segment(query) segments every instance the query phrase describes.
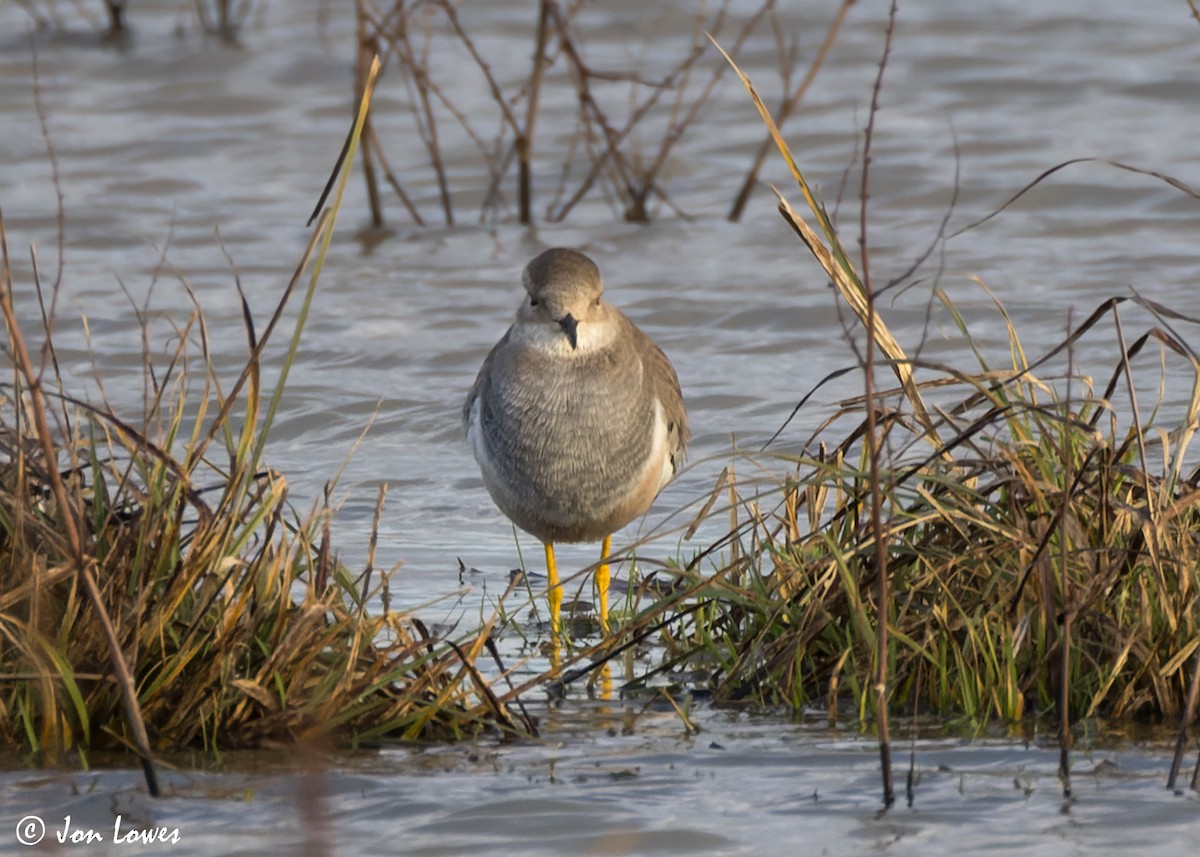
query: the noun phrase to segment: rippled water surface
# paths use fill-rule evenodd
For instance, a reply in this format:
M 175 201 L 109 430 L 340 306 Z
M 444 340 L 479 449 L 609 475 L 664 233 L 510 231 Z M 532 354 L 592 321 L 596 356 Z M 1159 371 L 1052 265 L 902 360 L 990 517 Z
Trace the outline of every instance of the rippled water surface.
M 817 727 L 784 724 L 774 719 L 718 714 L 700 717 L 701 734 L 686 735 L 673 715 L 614 716 L 607 731 L 593 718 L 579 732 L 562 723 L 559 737 L 538 745 L 396 750 L 339 762 L 337 769 L 273 770 L 256 755 L 252 773 L 238 771 L 244 763 L 231 756 L 227 773 L 168 773 L 163 801 L 149 800 L 134 772 L 7 777 L 0 785 L 6 820 L 32 814 L 44 820 L 47 840 L 63 832 L 67 815 L 71 830 L 93 830 L 107 838 L 86 853 L 130 853 L 112 842 L 117 815 L 127 836 L 129 828 L 179 830 L 179 840 L 154 853 L 246 855 L 305 853 L 447 855 L 494 851 L 519 854 L 742 855 L 788 852 L 830 855 L 954 855 L 987 853 L 1133 855 L 1190 855 L 1200 826 L 1200 799 L 1175 795 L 1162 788 L 1166 754 L 1138 746 L 1076 754 L 1073 800 L 1063 800 L 1054 749 L 1002 741 L 923 740 L 917 744 L 913 805 L 879 813 L 878 754 L 871 741 Z
M 763 130 L 742 88 L 730 77 L 670 159 L 665 186 L 687 220 L 663 205 L 650 225 L 624 223 L 596 193 L 562 223 L 523 229 L 507 214 L 478 219 L 485 178 L 476 146 L 445 122 L 443 146 L 457 184 L 458 226 L 439 225 L 436 191 L 403 110 L 407 95 L 384 76 L 376 126 L 430 227 L 416 229 L 389 197 L 390 234 L 368 231 L 361 182 L 353 181 L 268 453 L 301 508 L 314 500 L 375 415 L 339 484 L 341 552 L 361 562 L 378 484 L 390 486 L 378 563 L 404 562 L 393 589 L 409 605 L 457 591 L 459 558 L 475 569 L 471 593 L 428 610 L 444 619 L 502 585 L 518 561 L 511 528 L 488 499 L 461 435 L 458 410 L 480 361 L 516 310 L 521 266 L 546 245 L 581 246 L 600 263 L 610 298 L 656 338 L 678 367 L 695 434 L 688 470 L 621 540 L 678 522 L 669 516 L 704 494 L 736 447 L 760 445 L 822 376 L 853 363 L 830 288 L 761 187 L 739 225 L 724 219 Z M 642 720 L 630 735 L 569 728 L 535 746 L 395 751 L 338 766 L 314 780 L 318 798 L 299 796 L 295 774 L 173 775 L 174 798 L 152 806 L 136 796 L 134 774 L 7 775 L 0 781 L 6 827 L 10 809 L 107 828 L 123 804 L 185 832 L 170 854 L 265 853 L 314 833 L 301 809 L 313 799 L 332 816 L 327 833 L 339 853 L 457 854 L 483 847 L 517 853 L 756 853 L 785 841 L 811 844 L 810 854 L 946 854 L 1021 847 L 1023 853 L 1190 854 L 1200 831 L 1197 800 L 1166 794 L 1162 754 L 1133 747 L 1080 756 L 1076 802 L 1063 805 L 1050 751 L 1006 743 L 921 745 L 917 808 L 877 817 L 876 758 L 871 744 L 776 720 L 707 715 L 701 736 L 685 738 L 675 717 Z M 234 372 L 245 342 L 229 256 L 261 325 L 307 242 L 305 223 L 343 139 L 350 110 L 353 15 L 347 2 L 268 4 L 235 48 L 198 34 L 187 4 L 131 4 L 132 39 L 105 46 L 81 24 L 32 36 L 18 4 L 0 4 L 0 194 L 24 319 L 37 320 L 27 249 L 36 244 L 44 282 L 58 271 L 55 193 L 31 83 L 34 50 L 45 120 L 57 158 L 67 222 L 57 337 L 64 370 L 95 398 L 97 376 L 115 407 L 138 414 L 142 341 L 133 305 L 150 307 L 150 349 L 164 354 L 189 306 L 183 276 L 204 308 L 218 367 Z M 902 6 L 873 143 L 869 236 L 873 277 L 881 284 L 906 269 L 932 242 L 949 211 L 948 234 L 985 217 L 1042 172 L 1073 157 L 1108 158 L 1198 184 L 1195 117 L 1200 28 L 1182 3 L 907 0 Z M 930 303 L 935 284 L 958 305 L 988 361 L 1008 360 L 1006 330 L 981 282 L 1005 304 L 1029 354 L 1044 352 L 1109 296 L 1137 293 L 1196 316 L 1198 200 L 1148 176 L 1086 162 L 1060 171 L 998 216 L 939 245 L 908 288 L 884 304 L 887 319 L 907 349 L 970 369 L 974 361 L 947 312 Z M 859 2 L 786 135 L 809 179 L 837 209 L 850 247 L 857 237 L 858 173 L 843 174 L 860 150 L 886 15 L 881 2 Z M 595 64 L 662 74 L 670 50 L 685 51 L 692 25 L 684 4 L 647 17 L 644 4 L 606 1 L 585 14 Z M 527 3 L 461 3 L 501 81 L 512 87 L 527 74 L 533 22 Z M 787 2 L 780 24 L 807 64 L 830 21 L 833 2 Z M 795 450 L 860 382 L 852 375 L 820 391 L 784 433 L 779 448 Z M 565 153 L 572 129 L 551 120 L 575 111 L 575 94 L 563 84 L 546 90 L 539 146 Z M 748 42 L 742 60 L 769 104 L 779 100 L 773 38 L 765 30 Z M 1106 380 L 1118 352 L 1111 324 L 1101 324 L 1073 353 L 1077 368 Z M 488 95 L 468 63 L 449 63 L 444 84 L 466 114 L 490 116 Z M 1168 402 L 1186 395 L 1190 369 L 1167 359 Z M 557 182 L 561 160 L 543 160 L 536 180 L 542 206 Z M 800 202 L 781 163 L 772 158 L 762 176 Z M 591 563 L 594 547 L 563 549 L 563 565 Z M 771 465 L 739 462 L 744 478 L 773 480 Z M 1125 315 L 1127 331 L 1144 331 L 1149 316 L 1135 308 Z

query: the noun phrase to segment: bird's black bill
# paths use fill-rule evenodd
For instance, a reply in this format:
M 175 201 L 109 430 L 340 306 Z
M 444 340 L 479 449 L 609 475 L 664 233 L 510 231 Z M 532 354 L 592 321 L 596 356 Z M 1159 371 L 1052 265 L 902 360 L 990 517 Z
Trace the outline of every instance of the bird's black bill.
M 578 321 L 569 313 L 559 320 L 558 323 L 566 335 L 573 350 L 577 348 L 577 329 Z

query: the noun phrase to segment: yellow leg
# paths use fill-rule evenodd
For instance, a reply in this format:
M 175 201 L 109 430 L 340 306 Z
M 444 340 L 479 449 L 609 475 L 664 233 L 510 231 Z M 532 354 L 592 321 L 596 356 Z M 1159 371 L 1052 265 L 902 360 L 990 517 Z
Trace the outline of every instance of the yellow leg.
M 608 593 L 610 582 L 610 569 L 607 561 L 611 550 L 611 535 L 604 537 L 602 545 L 601 563 L 598 568 L 595 577 L 595 583 L 598 593 L 600 607 L 599 612 L 602 633 L 607 634 L 609 630 L 608 615 Z
M 544 544 L 548 579 L 548 599 L 550 611 L 552 635 L 556 642 L 561 628 L 560 621 L 561 604 L 563 599 L 562 591 L 559 581 L 553 546 L 549 541 Z

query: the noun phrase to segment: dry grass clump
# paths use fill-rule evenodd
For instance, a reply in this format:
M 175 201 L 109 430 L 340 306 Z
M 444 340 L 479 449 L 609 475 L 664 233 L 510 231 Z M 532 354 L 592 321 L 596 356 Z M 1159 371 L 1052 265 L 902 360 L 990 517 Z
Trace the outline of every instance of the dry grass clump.
M 456 738 L 490 727 L 521 728 L 497 702 L 472 664 L 488 633 L 486 627 L 457 642 L 433 639 L 416 619 L 366 607 L 387 581 L 371 567 L 356 573 L 338 562 L 330 542 L 328 505 L 300 515 L 289 505 L 287 481 L 264 464 L 264 447 L 317 278 L 313 275 L 276 389 L 264 390 L 259 377 L 264 350 L 308 261 L 302 262 L 268 324 L 259 333 L 243 300 L 249 357 L 231 385 L 219 378 L 208 358 L 206 321 L 198 308 L 177 330 L 178 348 L 156 361 L 146 350 L 144 415 L 137 425 L 69 395 L 57 373 L 53 344 L 48 339 L 42 368 L 33 367 L 13 304 L 14 289 L 6 244 L 0 290 L 14 371 L 0 395 L 0 746 L 54 757 L 68 751 L 139 745 L 142 720 L 150 749 L 247 747 L 323 734 L 345 742 L 384 737 Z M 308 253 L 330 225 L 326 216 L 316 230 Z
M 706 640 L 701 651 L 721 664 L 714 681 L 717 698 L 799 706 L 827 701 L 832 707 L 846 692 L 863 714 L 869 710 L 877 616 L 884 612 L 894 644 L 890 653 L 891 704 L 984 722 L 1050 712 L 1064 684 L 1076 716 L 1181 716 L 1192 684 L 1189 662 L 1200 645 L 1200 582 L 1196 534 L 1200 529 L 1200 477 L 1184 473 L 1184 454 L 1197 414 L 1194 406 L 1175 435 L 1145 425 L 1116 430 L 1109 399 L 1129 368 L 1124 360 L 1098 397 L 1077 378 L 1078 395 L 1067 400 L 1036 373 L 1036 364 L 923 383 L 921 389 L 953 383 L 971 390 L 957 406 L 944 408 L 936 425 L 948 439 L 936 444 L 915 423 L 898 390 L 878 395 L 883 446 L 906 451 L 909 462 L 886 465 L 880 474 L 885 500 L 884 531 L 892 596 L 882 612 L 874 597 L 877 575 L 861 424 L 838 447 L 798 459 L 773 511 L 763 513 L 759 496 L 736 534 L 749 561 L 719 577 L 719 590 L 710 594 L 726 607 L 696 638 Z M 1129 349 L 1131 358 L 1152 337 L 1188 354 L 1165 328 L 1156 326 Z M 863 401 L 853 401 L 843 413 L 861 413 Z M 1110 302 L 1091 321 L 1117 312 Z M 1059 657 L 1065 648 L 1069 655 L 1066 677 Z
M 860 715 L 886 725 L 886 710 L 900 708 L 989 722 L 1057 712 L 1064 748 L 1071 721 L 1081 717 L 1162 717 L 1194 723 L 1200 677 L 1200 474 L 1186 456 L 1200 419 L 1200 360 L 1174 326 L 1193 321 L 1135 296 L 1152 321 L 1136 340 L 1127 343 L 1119 310 L 1125 298 L 1108 300 L 1045 356 L 1030 363 L 1002 306 L 997 305 L 1009 332 L 1010 366 L 989 366 L 948 297 L 934 291 L 979 358 L 978 372 L 925 364 L 908 356 L 875 310 L 863 250 L 861 276 L 748 79 L 741 76 L 806 199 L 815 228 L 778 193 L 779 211 L 818 261 L 867 335 L 858 354 L 866 380 L 865 396 L 845 403 L 835 420 L 852 414 L 856 424 L 841 443 L 798 458 L 770 511 L 762 494 L 743 501 L 729 477 L 735 525 L 719 548 L 730 550 L 721 569 L 639 617 L 637 628 L 670 628 L 668 668 L 701 663 L 713 669 L 711 687 L 720 700 L 803 706 L 852 700 Z M 1134 368 L 1147 345 L 1159 345 L 1158 393 L 1185 403 L 1166 428 L 1143 421 Z M 1073 364 L 1076 344 L 1103 322 L 1112 322 L 1115 358 L 1108 381 L 1099 394 Z M 1171 360 L 1180 360 L 1190 384 L 1183 396 L 1169 385 Z M 872 357 L 899 382 L 893 390 L 880 390 L 871 368 Z M 1057 377 L 1046 376 L 1055 358 L 1066 358 L 1066 369 Z M 1194 195 L 1183 183 L 1138 169 Z M 693 596 L 700 601 L 681 611 L 679 601 Z M 829 423 L 813 435 L 828 438 Z
M 265 326 L 258 326 L 240 289 L 248 356 L 234 379 L 219 376 L 209 351 L 209 326 L 185 278 L 179 278 L 195 310 L 173 329 L 174 351 L 156 356 L 147 313 L 135 309 L 142 322 L 143 402 L 137 422 L 72 395 L 61 373 L 52 335 L 62 268 L 45 298 L 35 254 L 25 302 L 40 309 L 44 342 L 35 365 L 15 305 L 15 287 L 2 214 L 0 220 L 0 304 L 13 371 L 7 383 L 0 382 L 0 747 L 52 761 L 65 754 L 124 747 L 138 753 L 151 795 L 158 792 L 152 756 L 161 750 L 196 748 L 215 754 L 224 749 L 325 738 L 345 745 L 382 738 L 454 739 L 492 728 L 531 733 L 530 718 L 510 716 L 476 668 L 475 659 L 489 644 L 491 621 L 456 640 L 432 637 L 419 620 L 388 609 L 387 576 L 374 569 L 374 534 L 365 570 L 356 574 L 337 560 L 330 538 L 328 498 L 303 515 L 289 505 L 287 480 L 264 464 L 266 443 L 295 358 L 361 134 L 378 65 L 374 64 L 339 162 L 318 205 L 309 245 Z M 292 333 L 271 369 L 279 378 L 270 389 L 261 380 L 268 347 L 306 273 Z
M 759 468 L 788 465 L 775 490 L 739 485 L 731 467 L 714 493 L 730 502 L 712 514 L 733 514 L 731 532 L 690 566 L 678 591 L 640 613 L 626 629 L 635 636 L 660 639 L 667 649 L 650 673 L 696 677 L 718 702 L 828 709 L 831 718 L 844 716 L 848 703 L 864 721 L 873 718 L 879 616 L 885 615 L 890 641 L 886 664 L 889 709 L 935 714 L 980 725 L 1051 715 L 1064 699 L 1073 720 L 1095 717 L 1195 722 L 1196 668 L 1200 643 L 1200 472 L 1186 452 L 1200 418 L 1200 364 L 1164 318 L 1128 346 L 1122 338 L 1118 299 L 1103 304 L 1067 341 L 1031 363 L 1010 324 L 1013 365 L 967 373 L 909 361 L 906 366 L 942 375 L 910 386 L 946 404 L 913 406 L 903 385 L 874 393 L 880 446 L 889 453 L 878 472 L 889 597 L 880 610 L 876 545 L 872 524 L 864 397 L 842 402 L 840 411 L 814 432 L 813 453 L 796 456 L 751 454 Z M 1180 360 L 1190 381 L 1173 429 L 1140 423 L 1136 398 L 1118 414 L 1113 400 L 1134 398 L 1133 374 L 1155 344 L 1163 348 L 1149 363 L 1160 384 L 1175 373 L 1163 355 Z M 1106 320 L 1115 324 L 1120 348 L 1116 367 L 1098 392 L 1083 375 L 1053 378 L 1041 372 Z M 829 442 L 830 427 L 854 420 L 839 444 Z M 700 574 L 699 561 L 719 556 L 714 573 Z

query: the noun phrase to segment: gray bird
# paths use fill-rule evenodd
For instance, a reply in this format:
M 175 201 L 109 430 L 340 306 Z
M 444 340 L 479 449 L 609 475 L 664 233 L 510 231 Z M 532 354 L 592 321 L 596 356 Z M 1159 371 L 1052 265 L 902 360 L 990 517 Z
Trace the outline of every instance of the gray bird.
M 467 437 L 492 500 L 516 525 L 544 542 L 549 582 L 548 596 L 552 628 L 557 635 L 562 597 L 552 543 L 602 541 L 601 563 L 596 575 L 602 628 L 608 629 L 609 558 L 612 533 L 644 513 L 680 466 L 689 436 L 686 413 L 676 373 L 667 357 L 630 319 L 602 299 L 603 285 L 599 269 L 586 255 L 570 249 L 550 249 L 537 256 L 523 271 L 523 284 L 527 293 L 513 324 L 486 357 L 462 410 Z

